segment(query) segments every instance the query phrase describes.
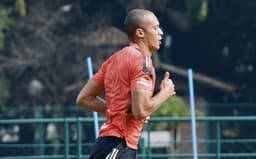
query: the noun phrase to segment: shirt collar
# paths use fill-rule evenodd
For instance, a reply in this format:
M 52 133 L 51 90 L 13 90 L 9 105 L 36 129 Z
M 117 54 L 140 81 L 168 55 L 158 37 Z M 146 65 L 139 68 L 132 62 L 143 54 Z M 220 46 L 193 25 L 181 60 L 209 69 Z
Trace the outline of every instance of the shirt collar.
M 143 56 L 147 56 L 146 55 L 143 51 L 139 46 L 137 43 L 131 42 L 130 41 L 130 46 L 133 47 L 143 54 Z
M 141 49 L 137 43 L 131 42 L 130 41 L 129 45 L 135 48 L 143 54 L 143 55 L 148 56 L 148 55 L 144 53 L 142 49 Z M 150 56 L 149 55 L 149 57 L 150 57 Z
M 141 51 L 140 47 L 138 46 L 139 45 L 133 42 L 129 42 L 131 43 L 129 45 L 136 48 L 137 49 Z

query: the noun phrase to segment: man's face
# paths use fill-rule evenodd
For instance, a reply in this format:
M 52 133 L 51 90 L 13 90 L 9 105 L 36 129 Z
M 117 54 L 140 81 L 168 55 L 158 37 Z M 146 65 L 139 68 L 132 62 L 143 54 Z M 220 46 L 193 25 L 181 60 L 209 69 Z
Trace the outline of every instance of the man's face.
M 145 43 L 148 47 L 150 51 L 156 51 L 160 49 L 161 39 L 162 41 L 163 32 L 160 27 L 159 21 L 158 20 L 154 14 L 149 14 L 145 17 L 147 17 L 146 24 L 144 25 L 144 29 L 143 29 L 145 33 L 144 40 Z

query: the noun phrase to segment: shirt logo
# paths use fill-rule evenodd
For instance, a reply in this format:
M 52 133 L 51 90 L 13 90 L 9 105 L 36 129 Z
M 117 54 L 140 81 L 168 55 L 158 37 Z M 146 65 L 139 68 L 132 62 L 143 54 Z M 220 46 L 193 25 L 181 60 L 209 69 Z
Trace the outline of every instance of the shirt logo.
M 153 86 L 152 82 L 143 78 L 139 80 L 138 79 L 137 84 L 145 86 L 149 88 L 152 88 Z
M 145 56 L 143 56 L 143 72 L 144 72 L 152 78 L 153 75 L 149 67 L 150 65 L 149 58 L 148 58 Z

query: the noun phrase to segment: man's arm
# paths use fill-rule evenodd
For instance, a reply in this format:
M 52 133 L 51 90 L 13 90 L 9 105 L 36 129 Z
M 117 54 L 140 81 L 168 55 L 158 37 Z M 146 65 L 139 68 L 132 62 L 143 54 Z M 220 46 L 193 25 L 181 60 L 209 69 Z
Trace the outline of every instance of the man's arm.
M 76 100 L 76 104 L 80 106 L 84 107 L 90 110 L 95 111 L 100 113 L 105 114 L 106 106 L 106 101 L 99 97 L 99 95 L 104 91 L 104 87 L 98 84 L 94 81 L 93 80 L 89 80 L 87 84 L 83 87 L 78 96 Z
M 132 89 L 131 93 L 132 95 L 132 112 L 137 119 L 144 119 L 149 116 L 155 111 L 170 97 L 176 94 L 173 83 L 169 77 L 169 72 L 165 73 L 165 76 L 160 86 L 160 90 L 159 93 L 152 97 L 150 91 L 142 89 Z

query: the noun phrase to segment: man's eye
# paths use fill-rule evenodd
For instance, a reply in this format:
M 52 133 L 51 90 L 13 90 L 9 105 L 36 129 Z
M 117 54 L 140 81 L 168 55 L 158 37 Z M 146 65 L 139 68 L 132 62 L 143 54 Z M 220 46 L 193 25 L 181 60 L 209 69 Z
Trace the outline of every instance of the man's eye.
M 159 26 L 158 26 L 154 28 L 156 31 L 161 30 L 163 29 Z

